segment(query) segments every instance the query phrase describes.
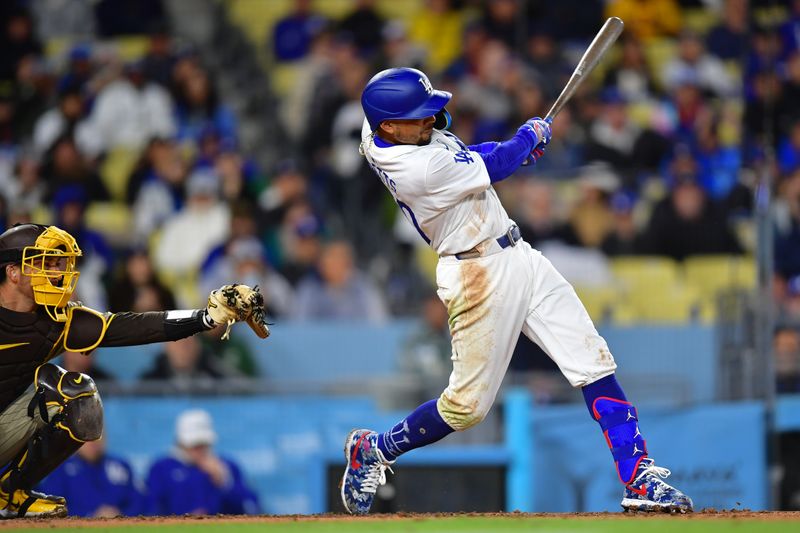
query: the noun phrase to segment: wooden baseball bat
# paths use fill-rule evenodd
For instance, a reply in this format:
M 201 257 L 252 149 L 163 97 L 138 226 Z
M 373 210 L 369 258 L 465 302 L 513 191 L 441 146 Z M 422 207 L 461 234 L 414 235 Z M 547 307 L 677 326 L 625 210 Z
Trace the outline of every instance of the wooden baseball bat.
M 572 97 L 582 82 L 593 70 L 622 32 L 624 25 L 623 21 L 617 17 L 609 17 L 587 48 L 567 83 L 545 117 L 545 120 L 551 121 Z

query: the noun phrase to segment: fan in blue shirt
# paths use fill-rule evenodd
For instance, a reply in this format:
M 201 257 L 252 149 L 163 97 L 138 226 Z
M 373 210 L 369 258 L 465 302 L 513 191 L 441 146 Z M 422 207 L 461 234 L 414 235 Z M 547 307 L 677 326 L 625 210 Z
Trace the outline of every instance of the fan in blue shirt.
M 47 493 L 63 495 L 69 502 L 70 515 L 89 517 L 96 516 L 134 516 L 144 513 L 144 497 L 136 485 L 130 465 L 124 460 L 107 455 L 104 438 L 86 443 L 72 456 L 41 482 L 40 489 Z
M 152 464 L 147 480 L 149 512 L 156 515 L 209 514 L 256 514 L 260 512 L 257 496 L 245 483 L 240 468 L 230 460 L 216 455 L 212 447 L 217 437 L 213 428 L 210 415 L 204 410 L 188 410 L 179 416 L 176 425 L 176 447 L 170 456 L 157 460 Z

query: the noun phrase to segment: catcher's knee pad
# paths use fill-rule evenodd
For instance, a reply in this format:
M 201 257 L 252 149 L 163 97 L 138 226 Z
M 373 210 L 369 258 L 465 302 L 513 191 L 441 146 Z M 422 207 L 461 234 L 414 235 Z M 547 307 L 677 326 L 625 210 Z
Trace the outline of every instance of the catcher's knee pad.
M 96 386 L 92 378 L 85 374 L 67 371 L 56 365 L 47 363 L 39 367 L 36 372 L 34 384 L 36 393 L 29 407 L 29 415 L 33 416 L 37 407 L 44 422 L 68 433 L 71 438 L 79 442 L 97 440 L 102 435 L 103 423 L 103 406 Z
M 440 414 L 445 422 L 456 431 L 460 431 L 468 429 L 480 423 L 487 415 L 491 407 L 491 403 L 480 397 L 471 395 L 451 397 L 446 391 L 440 397 L 437 403 L 437 407 Z
M 627 484 L 633 481 L 638 466 L 642 459 L 647 456 L 646 443 L 639 430 L 637 410 L 630 402 L 608 397 L 597 397 L 592 404 L 592 414 L 600 425 L 617 467 L 619 476 L 622 482 Z

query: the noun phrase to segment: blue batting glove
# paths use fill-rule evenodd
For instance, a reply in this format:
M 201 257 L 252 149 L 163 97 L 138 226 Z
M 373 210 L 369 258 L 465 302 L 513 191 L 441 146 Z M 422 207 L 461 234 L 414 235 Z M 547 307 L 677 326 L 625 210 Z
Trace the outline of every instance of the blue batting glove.
M 529 129 L 536 135 L 536 141 L 533 145 L 537 146 L 541 144 L 545 145 L 549 143 L 552 134 L 550 124 L 539 117 L 535 117 L 525 122 L 525 123 L 520 129 L 524 128 Z

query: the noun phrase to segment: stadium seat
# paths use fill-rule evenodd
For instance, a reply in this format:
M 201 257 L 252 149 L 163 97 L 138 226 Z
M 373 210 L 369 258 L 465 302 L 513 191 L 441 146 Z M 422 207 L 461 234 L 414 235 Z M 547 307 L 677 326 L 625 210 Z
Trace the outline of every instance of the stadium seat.
M 630 304 L 636 311 L 640 322 L 664 323 L 685 323 L 700 320 L 703 316 L 702 308 L 705 304 L 701 294 L 693 288 L 681 283 L 663 284 L 655 283 L 649 286 L 639 286 L 628 295 Z
M 85 213 L 86 225 L 89 228 L 100 233 L 107 238 L 112 245 L 125 246 L 130 245 L 131 212 L 129 208 L 126 204 L 119 202 L 91 202 Z
M 610 321 L 615 318 L 615 314 L 616 308 L 623 298 L 623 294 L 618 288 L 607 286 L 575 286 L 575 290 L 593 321 L 597 324 Z
M 716 10 L 705 8 L 692 8 L 683 10 L 684 23 L 683 26 L 687 29 L 691 30 L 701 35 L 706 35 L 714 26 L 720 22 L 719 14 Z
M 612 272 L 619 282 L 628 290 L 633 292 L 657 286 L 665 287 L 675 285 L 679 279 L 679 270 L 676 262 L 670 258 L 659 256 L 622 256 L 611 259 L 610 263 Z
M 124 202 L 129 179 L 138 161 L 140 155 L 138 151 L 122 147 L 111 148 L 99 168 L 100 176 L 114 201 Z
M 683 266 L 685 282 L 703 295 L 713 300 L 718 292 L 727 289 L 739 288 L 750 289 L 756 286 L 756 266 L 753 257 L 728 255 L 704 255 L 702 256 L 693 256 L 686 259 Z

